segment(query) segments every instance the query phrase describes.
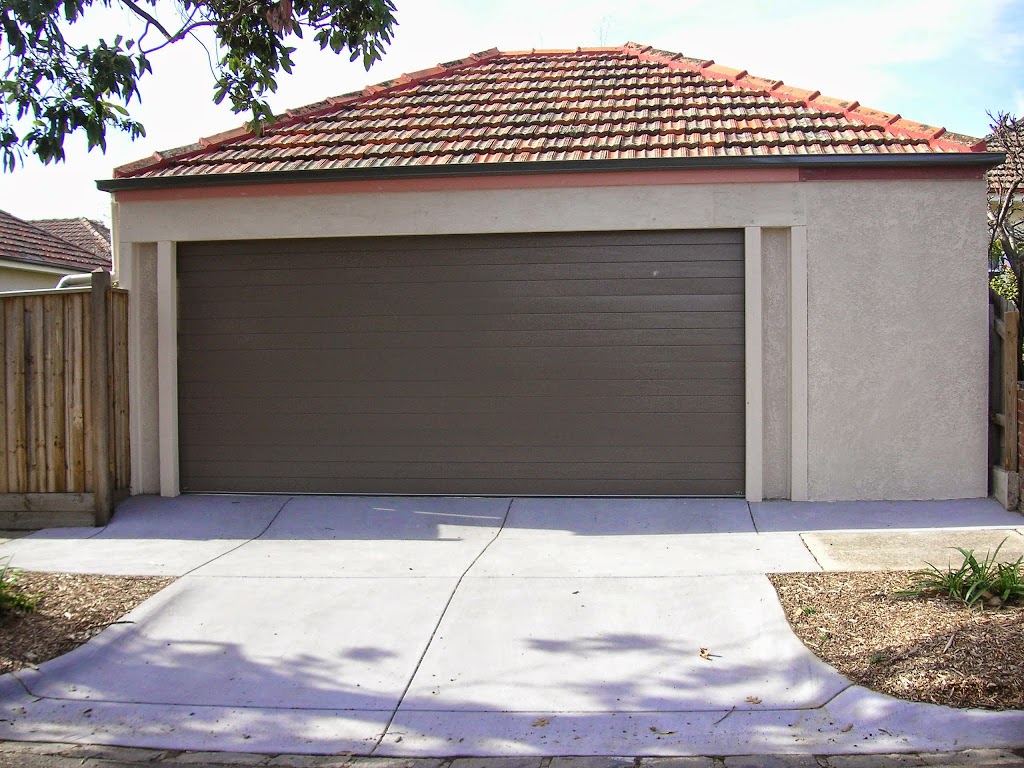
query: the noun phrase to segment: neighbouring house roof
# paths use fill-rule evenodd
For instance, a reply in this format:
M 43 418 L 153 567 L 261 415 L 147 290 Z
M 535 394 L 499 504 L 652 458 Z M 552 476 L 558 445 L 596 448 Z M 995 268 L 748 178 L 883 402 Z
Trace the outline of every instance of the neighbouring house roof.
M 82 217 L 76 218 L 32 220 L 30 223 L 47 231 L 86 250 L 106 259 L 109 266 L 112 251 L 110 229 L 100 222 Z
M 1008 160 L 990 169 L 986 175 L 990 195 L 997 196 L 1005 193 L 1016 178 L 1020 178 L 1020 174 L 1013 171 Z M 986 139 L 987 148 L 991 152 L 1005 152 L 1005 148 L 994 134 L 990 134 Z M 1018 195 L 1024 194 L 1024 188 L 1018 191 Z
M 109 269 L 111 265 L 110 257 L 97 255 L 34 224 L 18 218 L 0 209 L 0 260 L 27 263 L 79 272 L 89 272 L 99 267 Z
M 906 163 L 927 158 L 980 161 L 976 153 L 985 153 L 985 142 L 829 96 L 680 54 L 630 43 L 618 48 L 512 52 L 486 51 L 285 113 L 258 137 L 243 127 L 118 168 L 113 181 L 99 182 L 102 189 L 130 188 L 129 180 L 229 183 L 230 177 L 377 170 L 449 169 L 455 172 L 497 172 L 511 164 L 576 163 L 584 169 L 628 162 L 751 164 L 773 160 L 869 160 Z

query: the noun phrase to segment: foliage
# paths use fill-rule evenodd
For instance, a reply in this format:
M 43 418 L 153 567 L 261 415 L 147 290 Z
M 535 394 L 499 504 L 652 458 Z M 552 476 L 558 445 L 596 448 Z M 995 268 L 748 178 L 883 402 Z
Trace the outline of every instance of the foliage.
M 10 567 L 10 557 L 0 559 L 0 617 L 9 611 L 13 610 L 30 611 L 34 609 L 36 602 L 36 598 L 25 594 L 17 587 L 17 582 L 20 572 Z
M 145 135 L 145 129 L 126 109 L 133 98 L 139 98 L 138 82 L 151 71 L 151 54 L 208 28 L 216 42 L 214 101 L 219 104 L 227 99 L 235 113 L 250 111 L 254 131 L 274 120 L 264 96 L 277 90 L 276 74 L 292 72 L 294 49 L 285 45 L 285 37 L 311 32 L 321 50 L 348 51 L 352 62 L 359 58 L 366 68 L 381 57 L 396 25 L 392 0 L 177 0 L 173 4 L 156 0 L 0 0 L 0 41 L 5 52 L 6 70 L 0 80 L 0 156 L 4 170 L 13 170 L 29 151 L 45 163 L 64 160 L 64 139 L 79 130 L 85 134 L 89 148 L 105 149 L 108 129 L 125 131 L 134 139 Z M 97 6 L 121 8 L 145 22 L 144 32 L 135 40 L 116 35 L 83 45 L 73 45 L 65 36 Z
M 1016 305 L 1018 296 L 1016 279 L 1011 269 L 1004 267 L 1001 271 L 995 274 L 990 277 L 990 287 L 999 295 Z
M 897 594 L 907 596 L 919 596 L 932 594 L 945 595 L 972 608 L 980 604 L 1000 607 L 1009 602 L 1024 599 L 1024 557 L 1012 563 L 997 562 L 998 554 L 1006 539 L 992 552 L 979 561 L 973 550 L 957 547 L 964 560 L 960 567 L 941 569 L 929 563 L 928 568 L 911 573 L 913 585 L 908 589 Z
M 1012 274 L 1014 286 L 1021 286 L 1024 279 L 1024 217 L 1022 213 L 1021 198 L 1024 193 L 1024 119 L 1003 113 L 992 114 L 992 133 L 988 140 L 990 148 L 1005 152 L 1005 161 L 989 174 L 991 190 L 995 193 L 988 213 L 990 233 L 990 265 L 995 251 L 1001 256 L 1001 261 Z M 1006 290 L 1009 278 L 1003 278 L 999 286 L 993 285 L 996 291 L 1005 296 L 1001 289 Z M 1021 355 L 1018 355 L 1018 377 L 1024 376 Z M 1024 331 L 1024 315 L 1022 315 L 1022 331 Z

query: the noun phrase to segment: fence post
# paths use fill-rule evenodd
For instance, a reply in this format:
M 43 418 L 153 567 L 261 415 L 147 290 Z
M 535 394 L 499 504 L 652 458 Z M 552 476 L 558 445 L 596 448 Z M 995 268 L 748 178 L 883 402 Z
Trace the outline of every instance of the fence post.
M 110 369 L 110 356 L 108 339 L 109 325 L 109 298 L 111 287 L 111 273 L 98 268 L 92 273 L 91 286 L 91 314 L 92 358 L 91 362 L 92 434 L 93 463 L 95 475 L 95 525 L 102 526 L 109 522 L 113 509 L 110 464 L 110 422 L 109 413 L 110 391 L 109 383 Z
M 1004 469 L 1008 472 L 1018 472 L 1018 421 L 1017 417 L 1018 359 L 1020 352 L 1019 327 L 1019 310 L 1009 309 L 1013 305 L 1006 304 L 1003 319 L 1004 334 L 1003 343 L 1003 411 L 1005 420 L 1003 432 L 1004 449 L 1003 447 Z

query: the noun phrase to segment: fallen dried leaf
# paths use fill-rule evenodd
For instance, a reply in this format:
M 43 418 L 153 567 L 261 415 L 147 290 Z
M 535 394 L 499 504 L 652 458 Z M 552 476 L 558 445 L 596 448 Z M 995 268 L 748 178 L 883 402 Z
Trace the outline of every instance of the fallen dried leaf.
M 656 726 L 651 726 L 650 731 L 656 734 L 661 735 L 670 735 L 676 733 L 675 731 L 671 730 L 659 730 Z
M 754 704 L 759 704 L 763 702 L 759 697 L 755 696 L 746 696 L 746 702 Z
M 846 733 L 852 730 L 853 726 L 853 723 L 845 725 L 842 729 L 841 727 L 840 732 L 845 733 Z
M 542 727 L 546 726 L 550 724 L 550 720 L 548 718 L 540 717 L 535 720 L 532 724 L 533 727 Z

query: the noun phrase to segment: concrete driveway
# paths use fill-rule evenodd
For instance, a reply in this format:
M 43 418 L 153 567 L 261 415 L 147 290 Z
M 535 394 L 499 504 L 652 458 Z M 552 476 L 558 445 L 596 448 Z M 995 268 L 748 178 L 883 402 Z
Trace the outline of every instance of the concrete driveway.
M 0 546 L 23 569 L 180 576 L 177 581 L 86 645 L 35 670 L 0 678 L 0 738 L 184 749 L 276 753 L 351 753 L 382 756 L 535 755 L 838 754 L 1024 746 L 1024 712 L 965 711 L 899 701 L 857 687 L 808 652 L 789 629 L 765 573 L 872 567 L 881 545 L 898 543 L 885 562 L 925 552 L 944 558 L 952 544 L 1003 540 L 1024 552 L 1023 519 L 989 500 L 828 505 L 684 499 L 564 499 L 188 496 L 129 499 L 106 529 L 49 530 Z

